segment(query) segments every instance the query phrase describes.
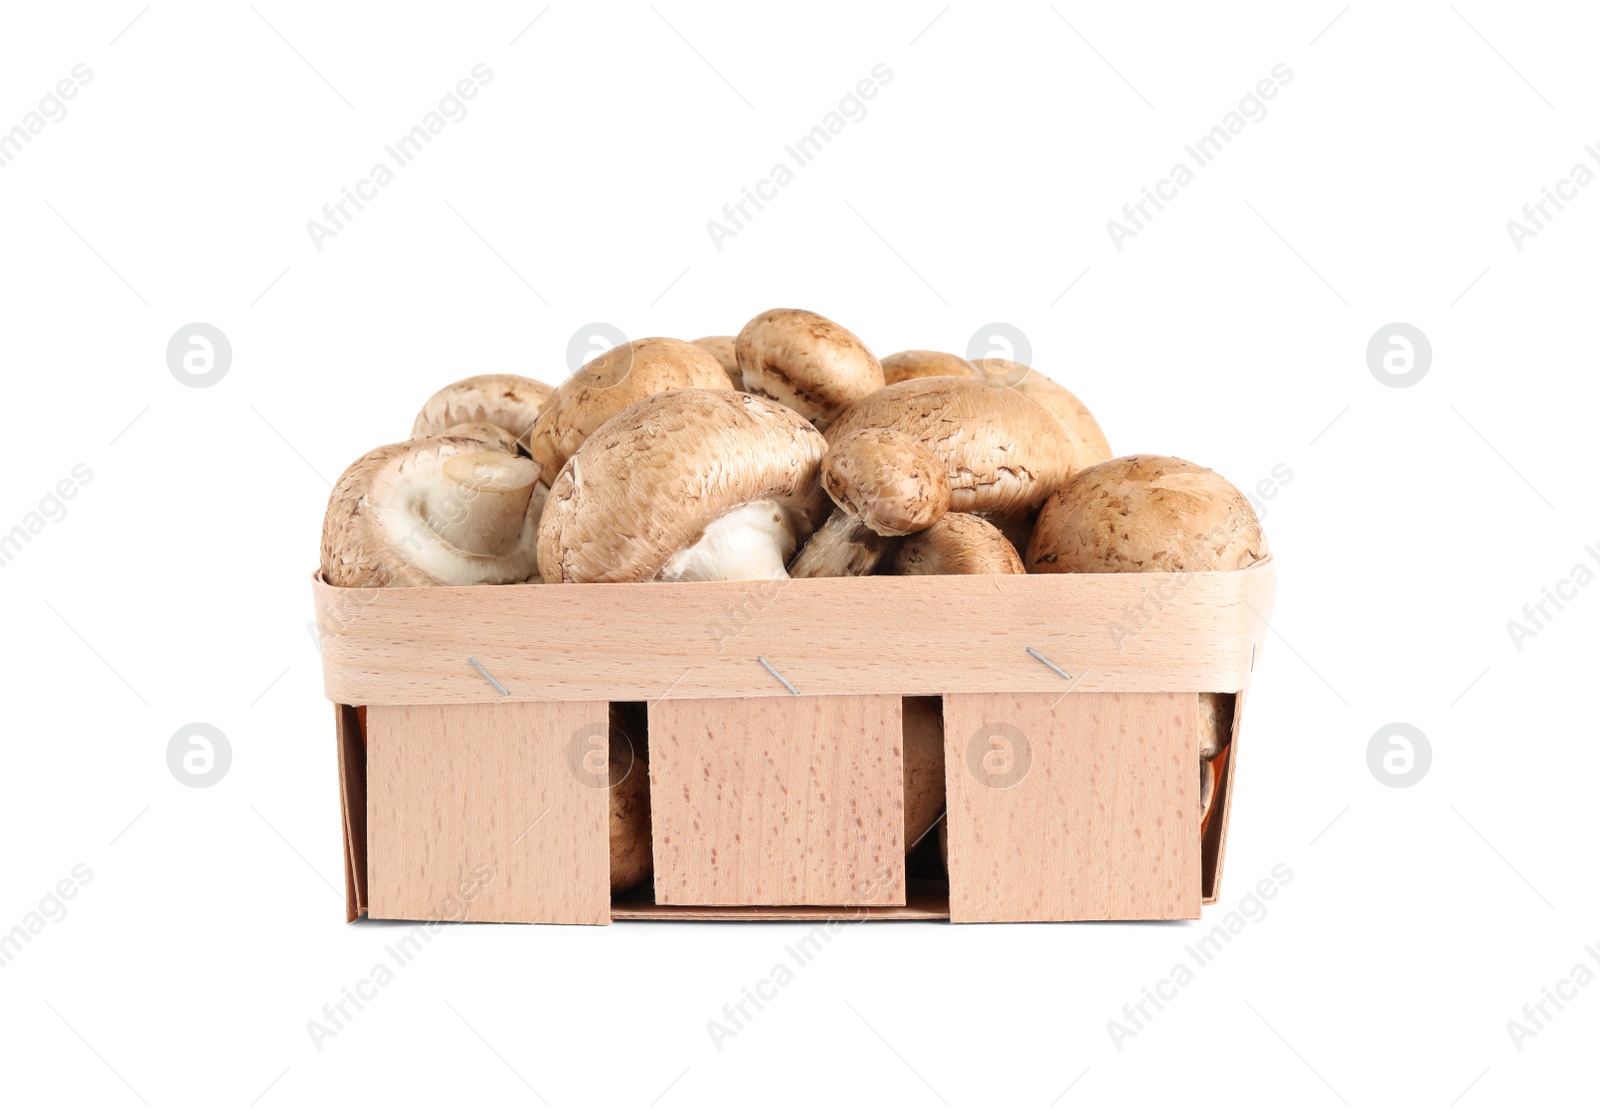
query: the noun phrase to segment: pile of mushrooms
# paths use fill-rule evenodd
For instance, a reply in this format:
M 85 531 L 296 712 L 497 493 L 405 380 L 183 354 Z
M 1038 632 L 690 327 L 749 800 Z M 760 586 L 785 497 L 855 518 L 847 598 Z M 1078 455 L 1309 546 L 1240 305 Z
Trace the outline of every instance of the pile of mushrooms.
M 345 469 L 330 499 L 322 533 L 321 575 L 331 586 L 358 587 L 548 583 L 760 580 L 868 575 L 984 575 L 1231 570 L 1266 558 L 1266 542 L 1248 500 L 1218 474 L 1180 459 L 1148 455 L 1114 457 L 1093 413 L 1072 393 L 1032 368 L 999 359 L 972 361 L 939 351 L 909 350 L 879 360 L 853 332 L 811 311 L 775 308 L 757 315 L 735 336 L 631 340 L 596 357 L 556 387 L 511 374 L 478 375 L 446 386 L 422 404 L 407 440 L 373 450 Z M 648 873 L 649 815 L 643 755 L 611 789 L 615 888 L 633 888 Z M 942 745 L 907 746 L 907 846 L 924 838 L 943 810 Z M 1201 813 L 1208 819 L 1215 771 L 1232 734 L 1233 695 L 1201 695 Z M 920 709 L 907 737 L 937 738 L 937 710 Z

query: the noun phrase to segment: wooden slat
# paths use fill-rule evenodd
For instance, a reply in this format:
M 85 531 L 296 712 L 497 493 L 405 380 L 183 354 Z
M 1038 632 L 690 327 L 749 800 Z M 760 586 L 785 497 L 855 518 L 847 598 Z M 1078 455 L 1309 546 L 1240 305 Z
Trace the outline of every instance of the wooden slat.
M 580 778 L 583 769 L 573 769 L 571 739 L 607 731 L 608 707 L 604 701 L 400 707 L 374 706 L 368 709 L 368 818 L 369 915 L 375 919 L 398 919 L 603 924 L 610 920 L 608 803 L 605 787 Z
M 1201 909 L 1198 768 L 1198 702 L 1194 694 L 1073 693 L 1059 698 L 1034 694 L 968 694 L 947 696 L 945 705 L 951 919 L 967 922 L 1198 918 Z
M 649 740 L 656 903 L 660 905 L 904 905 L 905 895 L 900 702 L 899 696 L 787 696 L 748 699 L 660 700 L 649 707 Z
M 916 577 L 884 576 L 748 583 L 511 585 L 503 587 L 340 589 L 314 582 L 327 695 L 335 702 L 366 705 L 732 697 L 785 693 L 756 660 L 762 655 L 805 695 L 845 695 L 1103 691 L 1183 692 L 1238 691 L 1245 687 L 1273 592 L 1271 560 L 1245 571 L 1185 574 Z M 1075 678 L 1069 681 L 1026 652 L 1031 647 Z M 467 659 L 475 658 L 510 694 L 504 697 Z

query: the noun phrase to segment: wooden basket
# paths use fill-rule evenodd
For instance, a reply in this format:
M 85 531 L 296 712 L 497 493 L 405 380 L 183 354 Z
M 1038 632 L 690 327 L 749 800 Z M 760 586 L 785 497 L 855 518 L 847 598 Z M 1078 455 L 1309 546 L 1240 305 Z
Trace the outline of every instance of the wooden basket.
M 326 693 L 336 706 L 348 918 L 605 924 L 615 918 L 730 919 L 928 918 L 970 922 L 1196 918 L 1219 889 L 1237 746 L 1229 745 L 1204 841 L 1199 822 L 1199 692 L 1235 693 L 1234 737 L 1275 588 L 1271 560 L 1242 571 L 1211 573 L 846 578 L 768 582 L 343 589 L 314 581 Z M 647 703 L 655 897 L 614 902 L 609 890 L 608 801 L 603 773 L 591 768 L 614 702 Z M 902 807 L 901 698 L 942 696 L 949 833 L 948 884 L 907 885 Z

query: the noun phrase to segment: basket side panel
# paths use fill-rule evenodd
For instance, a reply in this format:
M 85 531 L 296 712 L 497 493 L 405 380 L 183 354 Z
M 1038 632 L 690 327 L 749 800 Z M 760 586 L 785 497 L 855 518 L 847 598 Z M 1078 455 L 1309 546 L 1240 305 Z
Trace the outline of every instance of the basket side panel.
M 1198 763 L 1198 702 L 1193 694 L 1076 692 L 1065 695 L 947 695 L 945 705 L 951 919 L 964 922 L 1181 919 L 1199 917 L 1201 900 Z
M 698 700 L 658 700 L 649 707 L 649 739 L 656 902 L 660 905 L 696 906 L 805 905 L 894 906 L 905 904 L 904 835 L 900 696 L 793 696 Z
M 368 857 L 371 918 L 415 920 L 603 924 L 610 921 L 608 801 L 604 782 L 588 776 L 581 764 L 592 736 L 606 737 L 609 709 L 604 701 L 369 707 L 368 712 Z

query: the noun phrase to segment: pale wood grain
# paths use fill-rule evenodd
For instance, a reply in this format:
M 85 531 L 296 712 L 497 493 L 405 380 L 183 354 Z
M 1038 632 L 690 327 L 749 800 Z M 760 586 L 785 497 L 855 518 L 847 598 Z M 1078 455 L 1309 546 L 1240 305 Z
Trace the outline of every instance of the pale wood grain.
M 500 587 L 343 589 L 314 582 L 327 696 L 337 703 L 374 705 L 579 700 L 740 697 L 785 691 L 756 661 L 763 655 L 804 695 L 844 695 L 1120 691 L 1169 692 L 1238 691 L 1246 685 L 1272 597 L 1274 572 L 1271 560 L 1239 572 L 933 577 L 872 577 L 740 583 L 513 585 Z M 474 656 L 511 694 L 504 696 L 467 661 Z M 1025 651 L 1032 647 L 1075 678 L 1069 682 Z
M 649 737 L 656 903 L 662 905 L 903 905 L 905 900 L 901 748 L 901 702 L 898 696 L 786 696 L 748 699 L 660 700 L 649 706 Z
M 955 921 L 1154 920 L 1198 917 L 1201 908 L 1198 773 L 1198 701 L 1195 694 L 1074 692 L 1059 698 L 1034 694 L 956 694 L 945 698 L 951 920 Z
M 369 708 L 367 760 L 369 915 L 379 919 L 605 924 L 610 921 L 608 804 L 605 786 L 572 766 L 572 740 L 607 731 L 608 707 L 603 701 Z

